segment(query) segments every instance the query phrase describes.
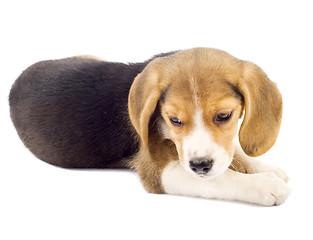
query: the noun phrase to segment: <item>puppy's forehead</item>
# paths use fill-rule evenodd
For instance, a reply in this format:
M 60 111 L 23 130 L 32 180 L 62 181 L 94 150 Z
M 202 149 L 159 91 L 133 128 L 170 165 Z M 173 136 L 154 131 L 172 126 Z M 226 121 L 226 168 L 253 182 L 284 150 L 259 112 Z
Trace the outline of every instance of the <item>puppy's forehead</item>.
M 167 63 L 163 71 L 164 76 L 169 79 L 170 84 L 165 95 L 173 100 L 178 99 L 189 103 L 197 100 L 206 102 L 211 101 L 215 101 L 219 98 L 223 98 L 229 96 L 239 97 L 240 93 L 236 91 L 235 83 L 242 77 L 242 62 L 239 60 L 224 52 L 214 49 L 193 49 L 180 52 L 173 55 L 168 58 L 164 59 Z
M 206 74 L 209 69 L 211 70 L 222 71 L 226 74 L 232 74 L 240 69 L 242 65 L 242 61 L 223 51 L 215 49 L 205 48 L 196 48 L 192 49 L 180 51 L 172 55 L 165 57 L 164 60 L 167 61 L 166 64 L 168 66 L 172 69 L 180 69 L 190 73 L 190 71 L 197 69 L 200 74 Z

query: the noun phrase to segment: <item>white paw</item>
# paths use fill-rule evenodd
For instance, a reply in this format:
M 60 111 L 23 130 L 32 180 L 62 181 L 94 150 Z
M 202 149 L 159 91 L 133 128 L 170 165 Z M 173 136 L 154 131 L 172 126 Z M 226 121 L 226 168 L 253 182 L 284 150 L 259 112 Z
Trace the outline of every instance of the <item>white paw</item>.
M 284 181 L 287 182 L 289 181 L 289 178 L 283 170 L 279 168 L 275 167 L 271 167 L 268 171 L 273 173 Z
M 255 184 L 254 191 L 252 194 L 256 203 L 261 205 L 268 206 L 279 205 L 283 203 L 290 194 L 291 190 L 283 179 L 277 176 L 276 173 L 259 173 L 257 174 L 253 174 L 254 180 L 253 184 Z
M 258 173 L 273 173 L 278 177 L 282 179 L 283 181 L 288 182 L 289 179 L 285 172 L 281 169 L 267 164 L 257 160 L 258 161 L 253 162 L 253 164 L 251 164 L 250 168 L 252 168 L 251 172 Z

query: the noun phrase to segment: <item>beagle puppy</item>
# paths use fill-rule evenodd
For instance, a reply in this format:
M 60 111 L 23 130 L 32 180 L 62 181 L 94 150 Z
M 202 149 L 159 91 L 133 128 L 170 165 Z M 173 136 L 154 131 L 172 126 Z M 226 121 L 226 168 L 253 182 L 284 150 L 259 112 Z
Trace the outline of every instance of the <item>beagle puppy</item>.
M 223 51 L 205 48 L 195 48 L 186 50 L 157 55 L 145 62 L 133 64 L 113 63 L 89 56 L 39 62 L 26 69 L 13 85 L 9 96 L 11 118 L 21 139 L 34 155 L 48 163 L 65 168 L 132 168 L 138 173 L 146 190 L 151 193 L 164 193 L 216 199 L 240 201 L 268 206 L 279 205 L 288 197 L 290 190 L 286 183 L 288 178 L 282 170 L 265 164 L 253 158 L 267 152 L 276 141 L 282 119 L 282 97 L 277 87 L 258 66 L 250 62 L 239 60 Z M 243 120 L 239 131 L 240 146 L 235 144 L 234 139 L 237 133 L 238 120 L 243 116 Z

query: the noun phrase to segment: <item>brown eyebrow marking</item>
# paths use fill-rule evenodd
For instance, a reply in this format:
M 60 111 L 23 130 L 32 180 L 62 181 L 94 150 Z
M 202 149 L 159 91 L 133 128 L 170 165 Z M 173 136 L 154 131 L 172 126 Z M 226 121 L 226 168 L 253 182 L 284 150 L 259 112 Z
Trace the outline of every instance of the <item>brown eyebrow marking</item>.
M 166 95 L 168 90 L 168 88 L 166 88 L 161 94 L 160 98 L 160 102 L 163 103 L 165 102 Z
M 240 91 L 238 87 L 233 84 L 229 82 L 226 83 L 231 87 L 231 88 L 233 92 L 235 95 L 235 97 L 241 101 L 244 101 L 244 98 Z

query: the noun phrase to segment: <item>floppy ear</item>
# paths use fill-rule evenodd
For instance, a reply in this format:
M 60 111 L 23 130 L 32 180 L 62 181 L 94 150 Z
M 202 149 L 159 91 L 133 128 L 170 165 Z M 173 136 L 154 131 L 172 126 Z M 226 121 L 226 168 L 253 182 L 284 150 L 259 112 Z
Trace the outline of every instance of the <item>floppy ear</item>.
M 157 67 L 155 66 L 157 61 L 155 59 L 153 62 L 149 63 L 147 67 L 136 77 L 132 85 L 129 93 L 128 106 L 129 113 L 130 119 L 141 139 L 143 147 L 148 147 L 149 121 L 151 116 L 155 110 L 162 93 L 167 86 L 159 80 L 160 76 L 158 74 Z
M 275 83 L 269 80 L 265 73 L 257 66 L 250 62 L 244 62 L 244 72 L 243 77 L 239 82 L 238 86 L 240 91 L 244 98 L 245 106 L 245 116 L 239 132 L 239 139 L 241 147 L 247 155 L 255 157 L 263 154 L 273 146 L 277 138 L 280 127 L 282 115 L 282 97 Z

